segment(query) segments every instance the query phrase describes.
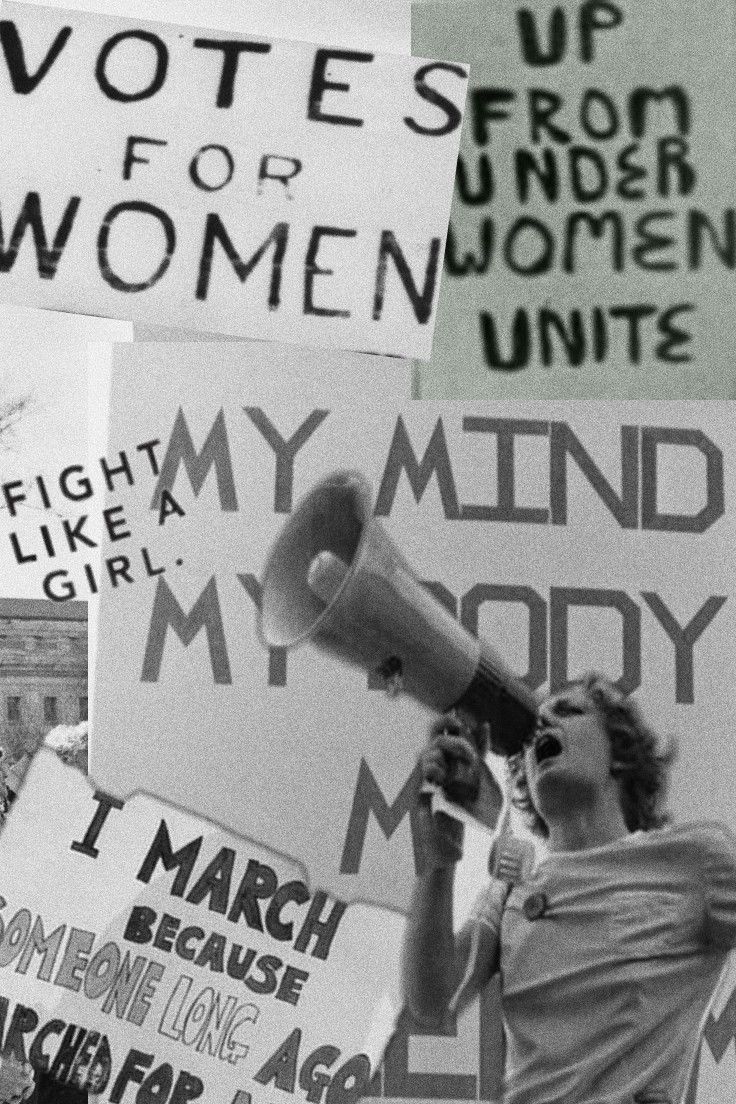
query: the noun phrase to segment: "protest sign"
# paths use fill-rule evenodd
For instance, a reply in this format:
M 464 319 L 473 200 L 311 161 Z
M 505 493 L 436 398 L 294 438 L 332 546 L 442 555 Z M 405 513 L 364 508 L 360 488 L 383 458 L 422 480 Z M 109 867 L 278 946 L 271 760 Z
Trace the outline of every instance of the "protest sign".
M 734 271 L 736 251 L 732 180 L 734 156 L 734 63 L 733 12 L 730 3 L 609 0 L 489 4 L 473 3 L 417 3 L 412 14 L 412 49 L 469 61 L 471 74 L 432 360 L 422 372 L 423 397 L 601 397 L 724 398 L 734 394 Z
M 111 450 L 117 449 L 132 425 L 161 440 L 159 491 L 166 487 L 184 513 L 162 520 L 155 494 L 139 495 L 135 529 L 164 573 L 156 579 L 107 586 L 103 592 L 92 767 L 106 788 L 123 794 L 141 788 L 202 808 L 303 861 L 316 883 L 342 888 L 341 896 L 406 906 L 415 868 L 411 829 L 412 772 L 430 717 L 405 696 L 389 699 L 362 675 L 310 649 L 264 652 L 256 636 L 259 576 L 268 548 L 301 496 L 328 472 L 359 464 L 374 483 L 380 523 L 416 570 L 471 629 L 481 631 L 534 686 L 555 686 L 593 666 L 607 671 L 640 698 L 655 728 L 682 741 L 670 801 L 676 821 L 713 817 L 733 826 L 732 802 L 722 779 L 734 756 L 729 738 L 733 693 L 728 656 L 734 626 L 731 567 L 722 550 L 733 540 L 732 412 L 726 404 L 470 403 L 377 403 L 360 410 L 302 382 L 287 393 L 259 376 L 234 375 L 236 349 L 203 345 L 118 349 L 112 399 Z M 497 987 L 490 987 L 453 1036 L 439 1039 L 407 1021 L 390 1047 L 376 1091 L 388 1099 L 492 1099 L 499 1093 L 502 1059 Z M 487 836 L 469 840 L 455 901 L 461 920 L 486 874 Z M 199 766 L 195 788 L 179 765 L 194 758 Z M 206 372 L 210 392 L 195 397 L 195 380 Z M 257 798 L 245 806 L 239 796 L 245 787 Z
M 158 575 L 136 573 L 103 583 L 92 769 L 99 784 L 120 796 L 141 788 L 214 815 L 229 826 L 302 860 L 313 878 L 341 896 L 405 907 L 414 869 L 409 810 L 415 756 L 424 741 L 429 715 L 405 695 L 392 699 L 367 685 L 365 673 L 347 669 L 309 648 L 264 651 L 256 632 L 259 583 L 268 549 L 299 498 L 326 474 L 359 464 L 373 483 L 378 517 L 392 541 L 470 630 L 482 632 L 532 687 L 558 686 L 570 675 L 592 667 L 605 669 L 653 702 L 655 727 L 682 734 L 682 751 L 672 796 L 679 817 L 731 817 L 730 799 L 719 782 L 720 762 L 730 757 L 731 682 L 725 673 L 723 648 L 733 628 L 732 575 L 721 550 L 732 540 L 732 458 L 725 449 L 733 427 L 728 406 L 484 405 L 374 403 L 357 409 L 314 381 L 310 392 L 245 373 L 237 347 L 192 345 L 119 348 L 111 409 L 111 455 L 115 455 L 135 427 L 141 440 L 157 438 L 158 482 L 127 491 L 125 512 Z M 195 789 L 178 764 L 206 748 Z M 104 560 L 128 554 L 122 540 L 103 547 Z M 260 799 L 244 806 L 240 796 L 245 782 Z M 66 593 L 64 577 L 54 580 L 58 598 Z M 207 394 L 195 386 L 206 374 Z
M 86 462 L 88 343 L 132 340 L 132 327 L 120 321 L 75 316 L 14 306 L 0 306 L 0 408 L 19 403 L 18 416 L 10 427 L 1 419 L 2 468 L 0 482 L 0 557 L 1 597 L 43 598 L 43 580 L 49 567 L 34 554 L 36 542 L 44 543 L 39 530 L 44 524 L 57 566 L 74 566 L 73 551 L 63 532 L 63 518 L 71 524 L 91 510 L 76 466 Z M 58 483 L 60 473 L 69 467 L 65 480 L 70 494 L 64 497 Z M 97 488 L 102 496 L 104 475 L 98 468 Z
M 8 4 L 3 7 L 0 106 L 3 112 L 1 214 L 3 231 L 2 297 L 43 306 L 227 334 L 428 358 L 466 85 L 466 70 L 458 64 L 167 25 Z
M 294 865 L 264 848 L 226 834 L 211 823 L 140 796 L 123 805 L 95 792 L 82 774 L 44 750 L 37 755 L 3 834 L 0 855 L 0 1020 L 3 1072 L 29 1062 L 62 1085 L 85 1087 L 105 1101 L 246 1104 L 253 1095 L 278 1091 L 298 1099 L 353 1102 L 365 1091 L 392 1026 L 396 1008 L 394 988 L 402 918 L 358 906 L 349 907 L 307 887 Z

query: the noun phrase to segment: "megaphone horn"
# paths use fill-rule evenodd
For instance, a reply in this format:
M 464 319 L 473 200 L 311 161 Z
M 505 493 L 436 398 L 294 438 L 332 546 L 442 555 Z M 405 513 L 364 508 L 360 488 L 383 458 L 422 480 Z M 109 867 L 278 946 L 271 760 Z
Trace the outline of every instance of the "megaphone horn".
M 504 665 L 489 643 L 470 634 L 424 586 L 373 515 L 371 486 L 362 474 L 350 471 L 333 473 L 321 481 L 298 503 L 270 551 L 263 577 L 259 632 L 266 646 L 292 648 L 307 641 L 348 663 L 382 675 L 388 681 L 399 680 L 404 690 L 431 709 L 444 713 L 454 708 L 478 723 L 490 722 L 492 751 L 508 756 L 519 752 L 536 724 L 536 703 L 532 691 Z

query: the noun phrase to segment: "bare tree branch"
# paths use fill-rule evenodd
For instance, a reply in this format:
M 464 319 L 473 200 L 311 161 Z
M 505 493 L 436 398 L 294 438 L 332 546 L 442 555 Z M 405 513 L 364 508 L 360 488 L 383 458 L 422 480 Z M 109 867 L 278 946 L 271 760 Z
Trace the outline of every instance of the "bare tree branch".
M 0 402 L 0 447 L 7 449 L 9 445 L 9 439 L 12 435 L 18 423 L 31 405 L 33 396 L 29 393 Z
M 30 393 L 18 395 L 13 398 L 0 401 L 0 451 L 7 452 L 12 450 L 12 438 L 18 424 L 34 401 L 34 395 Z M 0 506 L 0 510 L 7 509 L 4 503 Z

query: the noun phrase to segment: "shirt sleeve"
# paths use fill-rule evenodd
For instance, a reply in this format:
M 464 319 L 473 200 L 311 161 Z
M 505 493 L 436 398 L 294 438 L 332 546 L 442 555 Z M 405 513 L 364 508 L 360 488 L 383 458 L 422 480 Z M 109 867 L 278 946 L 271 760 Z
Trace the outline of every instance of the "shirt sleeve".
M 501 920 L 505 903 L 509 893 L 509 885 L 496 879 L 490 879 L 477 896 L 469 915 L 467 923 L 473 926 L 482 925 L 490 929 L 496 938 L 500 936 Z
M 509 890 L 508 885 L 492 878 L 480 892 L 475 901 L 460 934 L 460 939 L 465 943 L 467 956 L 463 975 L 450 1004 L 450 1011 L 455 1015 L 478 993 L 497 970 L 499 965 L 499 937 L 502 913 Z
M 736 836 L 723 825 L 713 823 L 704 826 L 701 876 L 703 880 L 706 908 L 705 931 L 707 942 L 726 951 L 736 947 Z

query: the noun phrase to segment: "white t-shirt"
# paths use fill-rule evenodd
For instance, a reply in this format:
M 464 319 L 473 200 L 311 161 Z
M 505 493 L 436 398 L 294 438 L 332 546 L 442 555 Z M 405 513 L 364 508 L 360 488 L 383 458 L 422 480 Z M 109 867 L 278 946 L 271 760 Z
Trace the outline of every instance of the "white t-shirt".
M 524 883 L 514 886 L 503 907 L 498 883 L 490 882 L 477 899 L 470 922 L 487 925 L 496 937 L 493 968 L 500 970 L 507 1045 L 506 1104 L 661 1104 L 679 1104 L 684 1092 L 701 1021 L 730 949 L 736 946 L 736 838 L 721 825 L 706 822 L 635 834 L 610 844 L 578 852 L 552 853 Z

